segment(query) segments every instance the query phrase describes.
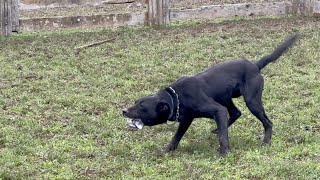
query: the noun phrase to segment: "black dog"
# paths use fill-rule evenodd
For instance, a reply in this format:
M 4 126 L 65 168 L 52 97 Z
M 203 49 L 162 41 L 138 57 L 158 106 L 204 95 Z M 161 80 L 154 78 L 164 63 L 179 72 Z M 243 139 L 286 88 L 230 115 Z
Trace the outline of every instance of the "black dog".
M 167 152 L 172 151 L 176 149 L 181 139 L 191 124 L 194 118 L 204 117 L 216 120 L 217 127 L 216 132 L 218 135 L 220 147 L 220 154 L 225 155 L 228 151 L 229 147 L 228 138 L 228 127 L 234 123 L 242 114 L 233 103 L 231 98 L 236 98 L 243 96 L 247 106 L 254 116 L 260 120 L 264 126 L 265 134 L 263 142 L 266 144 L 271 144 L 272 128 L 272 123 L 269 119 L 266 114 L 261 100 L 264 82 L 260 72 L 266 65 L 277 60 L 281 55 L 289 49 L 298 38 L 298 33 L 289 38 L 275 49 L 273 53 L 264 57 L 255 63 L 253 63 L 246 59 L 241 59 L 230 61 L 213 66 L 206 70 L 194 76 L 182 77 L 166 88 L 160 90 L 157 94 L 144 97 L 140 99 L 131 107 L 123 110 L 123 115 L 129 118 L 142 121 L 143 125 L 150 126 L 165 123 L 168 121 L 177 121 L 180 123 L 178 129 L 170 143 L 163 149 Z

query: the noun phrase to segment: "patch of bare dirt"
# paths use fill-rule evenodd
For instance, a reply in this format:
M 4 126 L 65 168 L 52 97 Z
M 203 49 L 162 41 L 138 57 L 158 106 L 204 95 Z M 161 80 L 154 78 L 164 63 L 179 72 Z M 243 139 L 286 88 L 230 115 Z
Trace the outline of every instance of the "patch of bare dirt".
M 182 25 L 175 29 L 169 28 L 170 29 L 163 28 L 165 29 L 159 29 L 160 32 L 166 34 L 170 35 L 179 34 L 181 30 L 185 33 L 189 33 L 194 36 L 200 35 L 204 33 L 209 33 L 219 31 L 226 32 L 235 30 L 239 30 L 248 31 L 254 29 L 281 29 L 289 31 L 295 30 L 295 28 L 300 27 L 320 27 L 319 18 L 315 17 L 305 18 L 307 17 L 285 17 L 281 18 L 264 18 L 256 19 L 252 18 L 241 20 L 225 20 L 220 22 L 206 21 L 208 23 L 200 23 L 196 25 L 192 24 Z M 259 36 L 259 34 L 256 35 Z

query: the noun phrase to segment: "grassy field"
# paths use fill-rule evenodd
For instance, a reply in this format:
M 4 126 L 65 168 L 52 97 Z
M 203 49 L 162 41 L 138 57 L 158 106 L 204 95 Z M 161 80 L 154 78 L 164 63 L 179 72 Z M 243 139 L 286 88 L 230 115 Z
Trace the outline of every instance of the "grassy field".
M 70 30 L 57 32 L 18 34 L 7 38 L 0 37 L 0 179 L 193 179 L 316 179 L 320 177 L 320 113 L 320 46 L 319 19 L 290 17 L 275 19 L 238 19 L 201 22 L 176 23 L 169 27 L 156 29 L 144 28 L 95 29 L 87 30 Z M 152 93 L 174 81 L 182 75 L 192 75 L 214 64 L 236 58 L 245 57 L 254 61 L 269 53 L 286 37 L 297 30 L 303 35 L 297 44 L 275 64 L 271 64 L 263 70 L 265 85 L 263 100 L 267 113 L 274 124 L 273 144 L 269 147 L 260 147 L 263 130 L 262 124 L 251 115 L 240 98 L 236 103 L 243 113 L 241 117 L 230 129 L 230 152 L 226 158 L 221 158 L 217 153 L 218 144 L 216 136 L 210 132 L 216 125 L 210 119 L 199 119 L 194 122 L 181 142 L 176 152 L 164 154 L 159 150 L 170 141 L 178 125 L 161 125 L 137 131 L 129 131 L 126 126 L 126 119 L 121 116 L 121 109 L 130 105 L 139 97 Z M 110 38 L 116 36 L 118 40 L 75 53 L 74 47 Z

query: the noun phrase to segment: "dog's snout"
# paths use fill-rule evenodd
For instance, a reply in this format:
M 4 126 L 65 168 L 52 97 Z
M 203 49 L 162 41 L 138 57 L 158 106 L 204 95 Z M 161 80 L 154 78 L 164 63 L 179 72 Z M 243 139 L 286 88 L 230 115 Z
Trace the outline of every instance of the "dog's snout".
M 125 117 L 128 112 L 128 109 L 126 108 L 122 110 L 122 113 Z

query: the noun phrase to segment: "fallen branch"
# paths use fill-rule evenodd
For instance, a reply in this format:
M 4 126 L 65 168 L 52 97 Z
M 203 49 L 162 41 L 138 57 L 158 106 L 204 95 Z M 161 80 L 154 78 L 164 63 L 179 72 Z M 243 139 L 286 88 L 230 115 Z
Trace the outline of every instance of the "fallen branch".
M 118 2 L 116 1 L 103 1 L 102 4 L 126 4 L 133 3 L 136 1 L 134 0 L 129 0 L 127 1 Z
M 113 41 L 117 38 L 114 38 L 110 39 L 97 42 L 92 43 L 87 45 L 80 46 L 75 48 L 76 52 L 77 55 L 82 49 L 85 49 L 91 47 L 97 46 L 107 42 L 109 42 Z

